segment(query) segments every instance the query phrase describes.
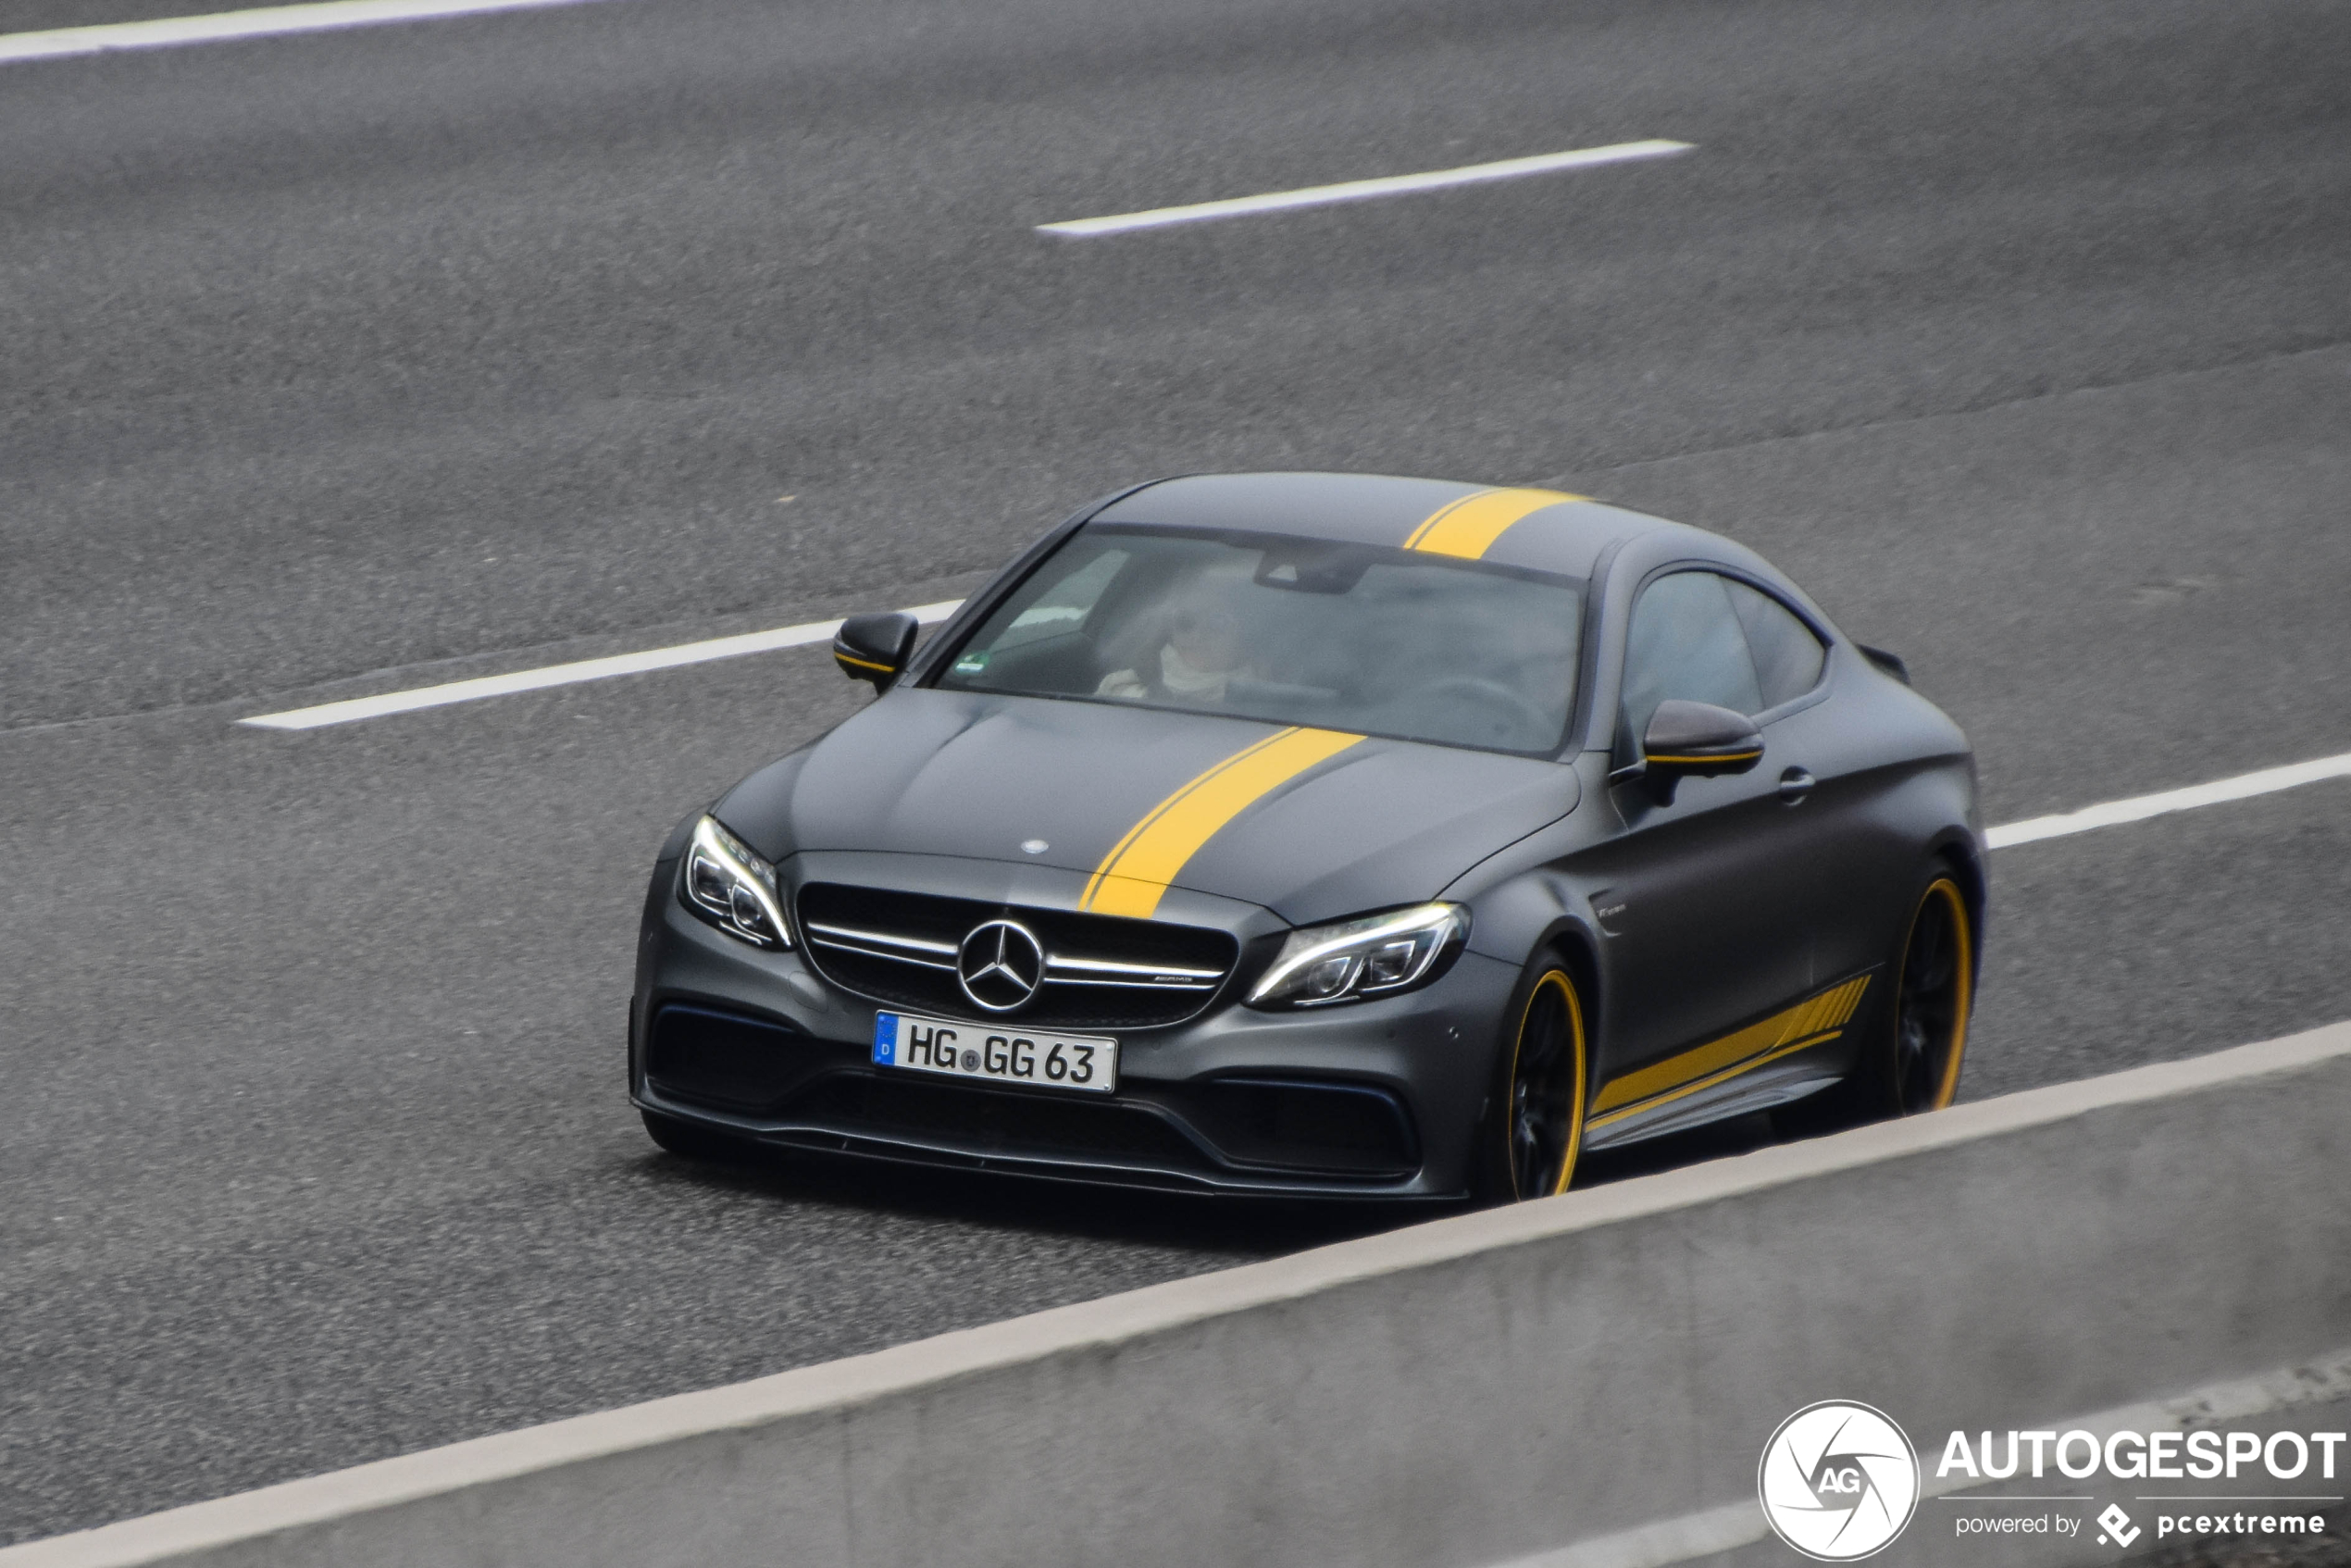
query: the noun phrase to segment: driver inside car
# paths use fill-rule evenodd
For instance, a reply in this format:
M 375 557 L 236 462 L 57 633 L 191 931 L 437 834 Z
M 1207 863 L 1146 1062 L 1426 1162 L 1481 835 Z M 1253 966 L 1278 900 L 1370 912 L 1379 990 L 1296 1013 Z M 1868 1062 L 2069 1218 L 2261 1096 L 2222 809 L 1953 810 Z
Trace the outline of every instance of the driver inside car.
M 1186 705 L 1224 703 L 1232 680 L 1254 678 L 1257 674 L 1247 658 L 1240 616 L 1231 599 L 1238 586 L 1198 578 L 1176 598 L 1167 615 L 1165 634 L 1154 654 L 1139 661 L 1139 667 L 1116 668 L 1101 678 L 1096 694 L 1134 701 L 1165 701 Z

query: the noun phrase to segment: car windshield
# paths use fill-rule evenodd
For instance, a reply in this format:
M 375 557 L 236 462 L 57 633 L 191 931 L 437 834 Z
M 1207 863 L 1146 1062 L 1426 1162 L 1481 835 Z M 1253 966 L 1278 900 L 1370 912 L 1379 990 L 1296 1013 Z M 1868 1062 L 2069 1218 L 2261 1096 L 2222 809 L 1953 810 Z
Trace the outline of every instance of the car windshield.
M 1075 533 L 960 645 L 935 684 L 947 688 L 1090 700 L 1216 714 L 1486 749 L 1548 753 L 1561 744 L 1576 682 L 1582 585 L 1565 578 L 1405 551 L 1254 533 L 1195 531 L 1095 525 Z

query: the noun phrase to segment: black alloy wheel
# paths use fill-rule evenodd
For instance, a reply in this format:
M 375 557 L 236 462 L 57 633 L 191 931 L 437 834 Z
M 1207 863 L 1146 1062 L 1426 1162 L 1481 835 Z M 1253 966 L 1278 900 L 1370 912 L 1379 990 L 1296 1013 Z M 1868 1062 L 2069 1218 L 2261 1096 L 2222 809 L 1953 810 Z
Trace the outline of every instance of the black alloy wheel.
M 1965 899 L 1952 878 L 1941 876 L 1929 885 L 1913 916 L 1898 976 L 1891 1088 L 1897 1114 L 1908 1115 L 1947 1107 L 1956 1099 L 1972 1004 L 1974 958 L 1972 925 Z
M 1556 1195 L 1566 1190 L 1573 1178 L 1583 1139 L 1587 1091 L 1586 1049 L 1580 1002 L 1571 977 L 1554 965 L 1538 975 L 1521 1009 L 1514 1035 L 1501 1120 L 1501 1179 L 1491 1182 L 1493 1198 L 1505 1201 Z

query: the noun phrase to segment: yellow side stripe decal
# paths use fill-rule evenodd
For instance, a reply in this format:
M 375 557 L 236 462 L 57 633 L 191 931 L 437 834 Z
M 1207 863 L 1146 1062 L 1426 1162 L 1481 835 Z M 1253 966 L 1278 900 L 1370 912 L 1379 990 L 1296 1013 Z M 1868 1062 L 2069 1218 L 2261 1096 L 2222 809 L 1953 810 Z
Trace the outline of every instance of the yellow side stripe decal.
M 1209 840 L 1256 801 L 1296 776 L 1365 739 L 1362 735 L 1289 727 L 1211 766 L 1158 804 L 1119 840 L 1089 878 L 1081 898 L 1080 909 L 1094 913 L 1148 918 L 1154 913 L 1165 890 L 1185 865 Z
M 1808 1048 L 1835 1039 L 1842 1034 L 1842 1029 L 1833 1029 L 1796 1039 L 1772 1049 L 1761 1055 L 1721 1070 L 1637 1103 L 1592 1117 L 1588 1125 L 1593 1130 L 1652 1112 Z
M 1845 982 L 1801 1003 L 1723 1038 L 1610 1082 L 1594 1104 L 1595 1116 L 1593 1127 L 1675 1099 L 1838 1034 L 1856 1010 L 1872 978 L 1865 975 Z
M 1404 548 L 1474 560 L 1481 558 L 1505 530 L 1531 513 L 1560 503 L 1585 500 L 1580 496 L 1540 489 L 1502 488 L 1478 491 L 1446 506 L 1424 521 L 1406 541 Z

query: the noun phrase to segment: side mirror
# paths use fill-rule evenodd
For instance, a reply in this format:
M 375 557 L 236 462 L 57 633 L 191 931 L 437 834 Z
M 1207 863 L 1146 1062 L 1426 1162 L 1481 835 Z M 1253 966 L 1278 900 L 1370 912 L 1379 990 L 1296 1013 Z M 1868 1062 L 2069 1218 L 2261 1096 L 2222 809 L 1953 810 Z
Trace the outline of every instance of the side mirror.
M 905 668 L 918 635 L 918 623 L 913 616 L 902 613 L 877 613 L 851 616 L 844 620 L 832 641 L 832 653 L 839 666 L 852 678 L 869 681 L 878 692 L 886 690 Z
M 1759 729 L 1748 716 L 1723 706 L 1683 700 L 1669 700 L 1659 703 L 1643 736 L 1638 768 L 1624 770 L 1642 778 L 1660 805 L 1672 803 L 1678 780 L 1686 776 L 1706 777 L 1748 772 L 1761 759 L 1764 744 Z

